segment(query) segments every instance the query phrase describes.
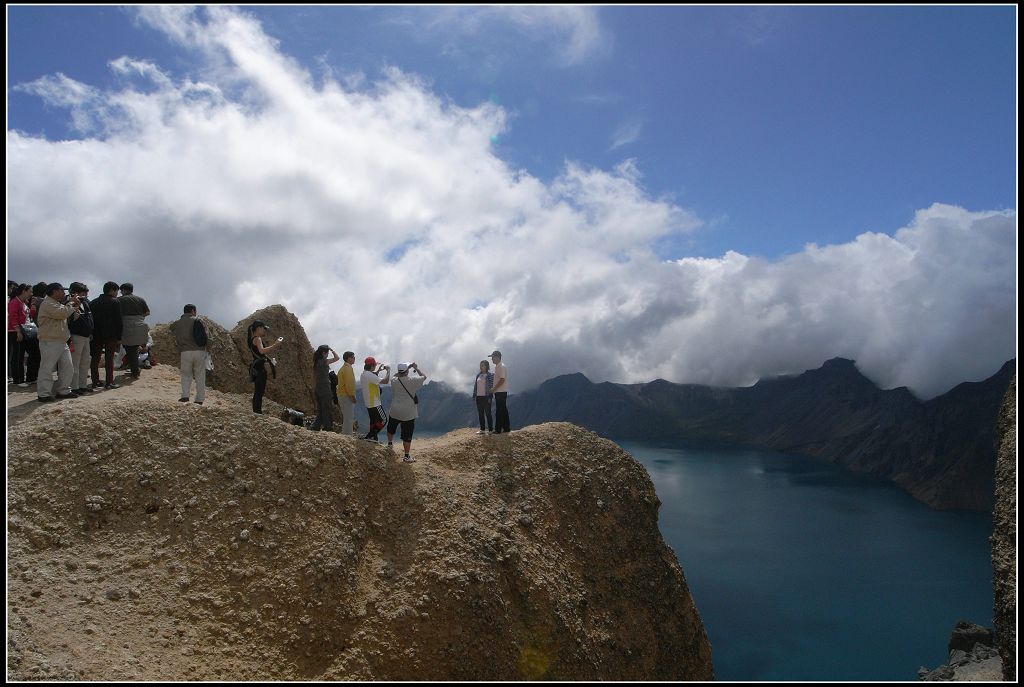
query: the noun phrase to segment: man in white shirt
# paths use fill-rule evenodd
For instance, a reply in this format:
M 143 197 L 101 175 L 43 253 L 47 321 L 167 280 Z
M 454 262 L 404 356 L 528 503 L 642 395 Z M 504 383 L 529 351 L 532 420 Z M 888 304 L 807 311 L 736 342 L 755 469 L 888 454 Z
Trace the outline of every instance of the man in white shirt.
M 396 376 L 392 381 L 392 401 L 387 428 L 388 447 L 392 446 L 394 433 L 401 425 L 401 437 L 404 448 L 404 462 L 415 462 L 410 453 L 411 443 L 418 414 L 417 406 L 418 402 L 417 392 L 427 382 L 427 375 L 418 368 L 417 363 L 399 363 Z M 408 375 L 410 370 L 415 371 L 419 377 L 414 379 Z
M 498 434 L 510 432 L 510 421 L 507 406 L 508 384 L 507 369 L 503 363 L 500 351 L 494 350 L 490 356 L 494 366 L 494 384 L 493 391 L 496 404 L 495 428 L 494 434 Z

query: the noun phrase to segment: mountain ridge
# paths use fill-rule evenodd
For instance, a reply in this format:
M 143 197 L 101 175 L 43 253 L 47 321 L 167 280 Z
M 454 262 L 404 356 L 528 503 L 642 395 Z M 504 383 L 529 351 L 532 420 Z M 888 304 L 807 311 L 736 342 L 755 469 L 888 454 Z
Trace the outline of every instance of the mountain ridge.
M 595 383 L 578 371 L 551 378 L 533 390 L 510 396 L 509 405 L 514 426 L 566 420 L 612 439 L 663 442 L 685 440 L 756 446 L 820 457 L 853 470 L 890 479 L 927 504 L 937 508 L 991 510 L 993 502 L 997 415 L 1016 362 L 1008 360 L 993 376 L 978 382 L 964 382 L 938 397 L 920 401 L 906 386 L 883 390 L 859 371 L 854 360 L 836 357 L 804 373 L 763 379 L 748 387 L 714 387 L 657 380 L 639 384 Z M 476 413 L 469 396 L 435 382 L 420 408 L 422 426 L 441 428 L 466 427 L 476 425 Z

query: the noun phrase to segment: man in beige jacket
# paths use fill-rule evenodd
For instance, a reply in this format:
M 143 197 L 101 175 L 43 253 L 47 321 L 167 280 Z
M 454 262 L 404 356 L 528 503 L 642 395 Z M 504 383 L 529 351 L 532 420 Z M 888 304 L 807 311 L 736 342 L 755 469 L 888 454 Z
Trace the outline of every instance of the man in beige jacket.
M 46 288 L 46 296 L 42 302 L 37 315 L 38 337 L 41 357 L 39 373 L 37 381 L 37 397 L 39 402 L 53 402 L 55 393 L 57 399 L 77 398 L 78 394 L 71 389 L 74 370 L 70 351 L 67 343 L 70 338 L 68 320 L 79 316 L 80 295 L 76 294 L 72 295 L 68 303 L 63 303 L 66 295 L 64 287 L 58 283 L 51 283 Z M 52 373 L 56 369 L 58 373 L 58 380 L 54 387 Z

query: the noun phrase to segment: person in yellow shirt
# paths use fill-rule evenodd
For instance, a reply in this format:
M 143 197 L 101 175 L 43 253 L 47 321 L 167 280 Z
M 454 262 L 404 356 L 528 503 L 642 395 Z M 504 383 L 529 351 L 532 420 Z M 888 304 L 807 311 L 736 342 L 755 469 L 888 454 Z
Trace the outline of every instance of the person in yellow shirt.
M 372 356 L 366 358 L 364 362 L 364 371 L 361 376 L 360 382 L 362 387 L 363 399 L 368 411 L 370 427 L 367 435 L 361 438 L 369 441 L 378 442 L 378 434 L 387 425 L 388 417 L 383 407 L 380 387 L 390 384 L 390 367 L 382 363 L 378 364 Z M 386 372 L 384 379 L 380 379 L 378 374 L 382 371 Z
M 342 432 L 350 430 L 355 435 L 357 426 L 355 421 L 356 385 L 353 366 L 356 358 L 354 352 L 346 351 L 342 357 L 344 363 L 338 376 L 337 397 L 342 418 L 340 427 Z

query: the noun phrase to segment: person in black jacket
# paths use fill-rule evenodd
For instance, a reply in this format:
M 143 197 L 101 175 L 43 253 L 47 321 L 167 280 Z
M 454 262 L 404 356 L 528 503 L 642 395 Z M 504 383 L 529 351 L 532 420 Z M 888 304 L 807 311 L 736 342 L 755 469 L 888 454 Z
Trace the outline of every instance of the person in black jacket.
M 93 332 L 93 320 L 90 304 L 87 296 L 90 289 L 84 283 L 74 282 L 70 285 L 70 294 L 79 294 L 79 316 L 68 322 L 72 341 L 72 349 L 71 353 L 73 369 L 73 374 L 71 388 L 79 393 L 92 393 L 93 389 L 88 383 L 88 379 L 91 365 L 90 342 Z
M 102 386 L 108 389 L 117 388 L 120 386 L 114 383 L 114 371 L 113 360 L 115 352 L 119 349 L 123 328 L 120 305 L 116 297 L 119 287 L 116 282 L 108 281 L 103 288 L 103 294 L 91 302 L 94 327 L 91 366 L 91 371 L 94 389 Z M 99 382 L 99 361 L 102 350 L 105 360 L 106 376 L 105 383 Z

